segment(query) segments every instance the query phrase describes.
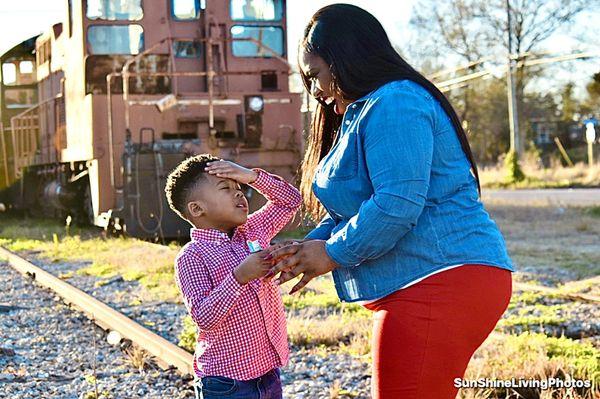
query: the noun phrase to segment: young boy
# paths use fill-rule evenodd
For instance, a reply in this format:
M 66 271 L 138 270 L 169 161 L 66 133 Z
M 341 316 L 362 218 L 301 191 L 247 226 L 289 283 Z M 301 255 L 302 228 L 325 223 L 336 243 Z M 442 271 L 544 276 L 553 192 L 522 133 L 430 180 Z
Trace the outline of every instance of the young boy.
M 187 158 L 169 175 L 165 190 L 170 207 L 183 218 L 192 224 L 191 241 L 182 248 L 175 261 L 176 281 L 183 296 L 186 307 L 197 327 L 198 337 L 195 353 L 194 369 L 197 377 L 196 393 L 198 398 L 282 398 L 279 368 L 287 363 L 289 355 L 284 310 L 278 286 L 267 275 L 272 265 L 267 250 L 251 253 L 250 247 L 258 245 L 266 250 L 272 238 L 289 222 L 301 205 L 301 196 L 297 189 L 279 177 L 268 173 L 261 169 L 248 169 L 232 162 L 224 161 L 207 154 Z M 248 216 L 248 203 L 239 184 L 248 184 L 265 196 L 268 202 L 259 210 Z

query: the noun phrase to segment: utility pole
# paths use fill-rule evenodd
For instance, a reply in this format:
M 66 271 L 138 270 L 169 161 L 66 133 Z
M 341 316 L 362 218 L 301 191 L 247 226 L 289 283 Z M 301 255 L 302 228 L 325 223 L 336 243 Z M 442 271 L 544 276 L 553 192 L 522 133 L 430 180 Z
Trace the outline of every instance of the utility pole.
M 598 122 L 594 119 L 589 119 L 584 121 L 586 128 L 586 139 L 588 146 L 588 161 L 590 169 L 594 166 L 593 151 L 593 144 L 596 139 L 595 124 Z
M 518 110 L 516 98 L 516 87 L 513 75 L 513 69 L 514 63 L 512 51 L 512 27 L 510 5 L 509 0 L 506 0 L 507 21 L 508 33 L 508 64 L 507 77 L 508 107 L 510 134 L 510 150 L 515 152 L 520 156 L 519 135 Z

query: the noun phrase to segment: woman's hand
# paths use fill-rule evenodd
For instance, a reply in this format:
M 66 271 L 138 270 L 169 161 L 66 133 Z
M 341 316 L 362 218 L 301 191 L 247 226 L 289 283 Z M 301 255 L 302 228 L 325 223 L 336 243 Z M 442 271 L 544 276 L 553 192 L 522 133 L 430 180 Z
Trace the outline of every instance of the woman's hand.
M 222 161 L 216 161 L 208 162 L 205 171 L 210 174 L 216 175 L 218 177 L 231 179 L 243 184 L 252 184 L 258 177 L 258 172 L 244 167 L 230 161 L 220 160 Z
M 311 280 L 318 276 L 334 270 L 338 266 L 329 256 L 325 250 L 325 240 L 309 240 L 302 242 L 296 242 L 271 252 L 272 258 L 277 262 L 271 270 L 273 274 L 281 273 L 275 283 L 282 284 L 303 273 L 302 279 L 291 289 L 290 295 L 301 289 Z

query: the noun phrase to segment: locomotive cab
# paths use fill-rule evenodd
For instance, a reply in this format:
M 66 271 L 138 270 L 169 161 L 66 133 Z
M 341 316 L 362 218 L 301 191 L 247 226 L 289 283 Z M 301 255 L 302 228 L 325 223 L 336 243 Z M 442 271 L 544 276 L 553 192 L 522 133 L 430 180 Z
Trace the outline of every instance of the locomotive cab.
M 300 93 L 290 93 L 288 79 L 292 69 L 287 62 L 285 0 L 164 0 L 153 2 L 138 0 L 67 0 L 67 14 L 64 21 L 37 39 L 37 93 L 40 102 L 12 120 L 13 136 L 23 136 L 29 119 L 45 120 L 34 129 L 38 154 L 17 168 L 30 190 L 28 198 L 41 199 L 64 215 L 77 208 L 80 216 L 99 226 L 121 228 L 134 237 L 187 237 L 190 226 L 168 208 L 164 195 L 166 176 L 185 157 L 206 152 L 252 167 L 262 167 L 293 181 L 302 155 Z M 251 209 L 259 207 L 263 201 L 248 188 Z M 25 208 L 36 205 L 23 202 Z
M 35 45 L 37 36 L 21 42 L 0 56 L 0 150 L 0 200 L 2 204 L 12 205 L 11 199 L 19 192 L 19 186 L 18 173 L 21 159 L 15 158 L 15 147 L 23 148 L 23 152 L 29 152 L 27 146 L 29 140 L 38 137 L 21 136 L 19 141 L 15 142 L 11 133 L 11 119 L 34 105 L 38 102 L 35 57 Z

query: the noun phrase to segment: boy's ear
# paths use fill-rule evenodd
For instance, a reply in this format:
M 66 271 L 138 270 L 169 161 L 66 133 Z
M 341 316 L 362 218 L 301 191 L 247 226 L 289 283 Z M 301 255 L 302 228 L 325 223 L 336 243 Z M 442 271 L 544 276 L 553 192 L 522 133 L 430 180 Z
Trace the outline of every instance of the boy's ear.
M 190 215 L 194 217 L 199 217 L 204 215 L 205 214 L 205 210 L 203 206 L 200 201 L 191 201 L 187 203 L 187 209 Z

